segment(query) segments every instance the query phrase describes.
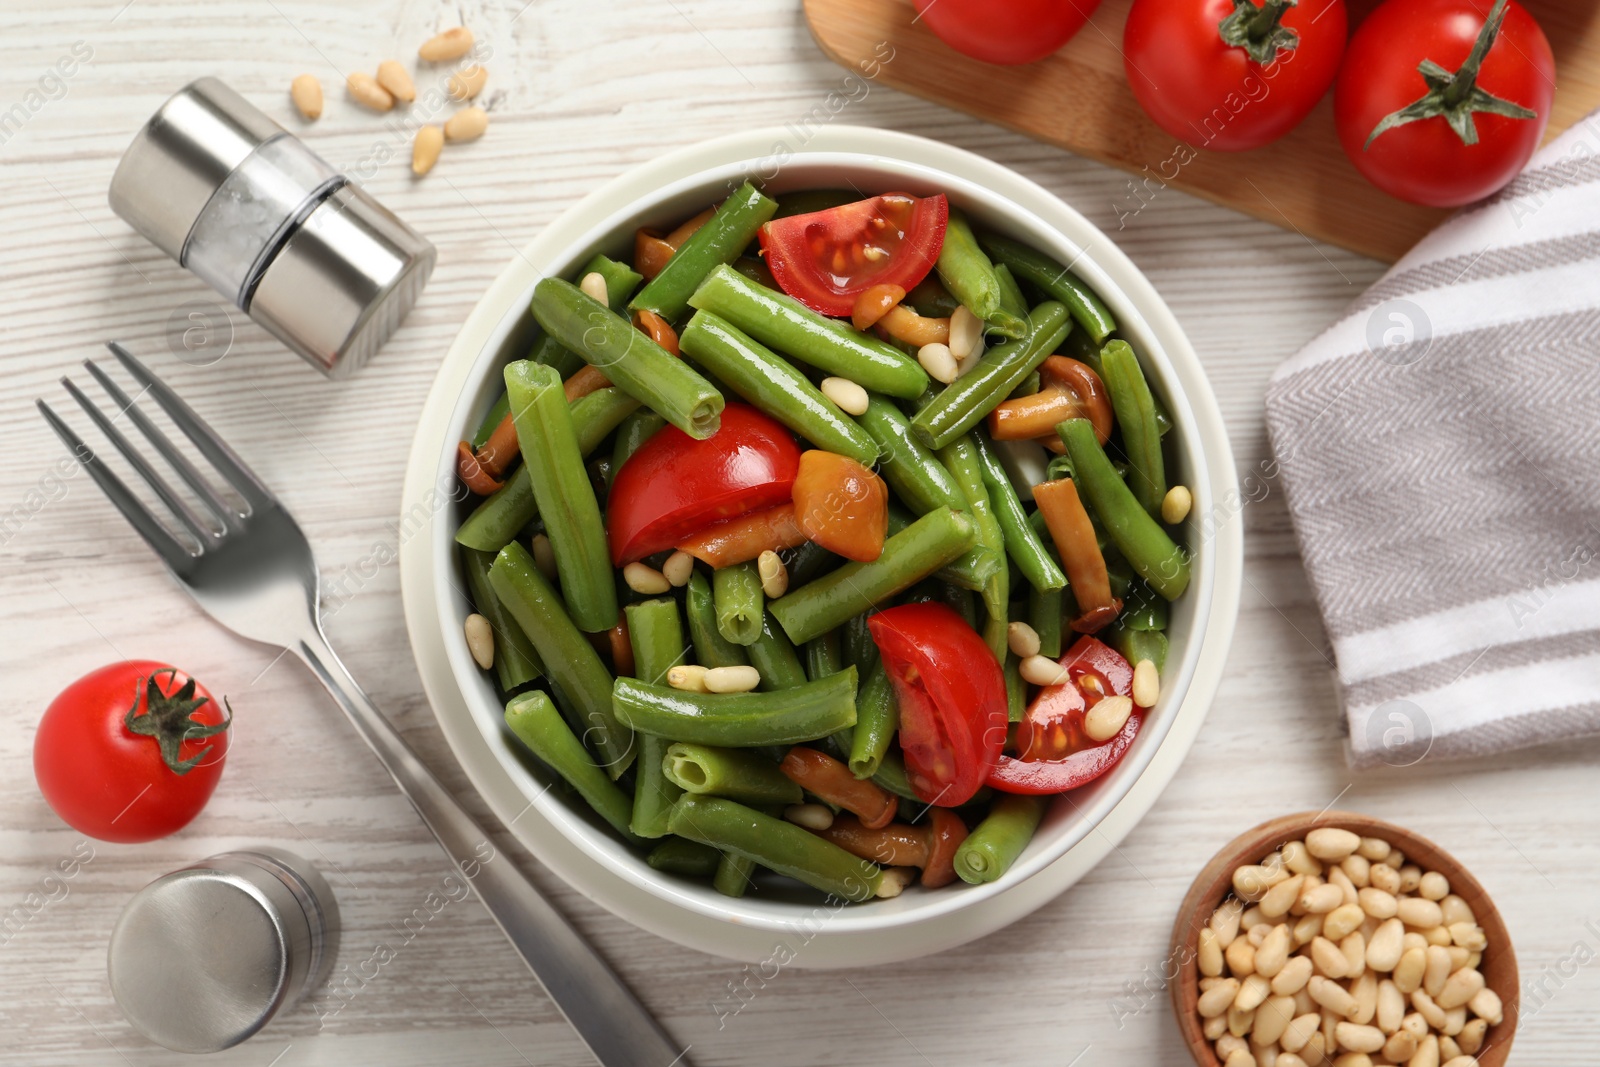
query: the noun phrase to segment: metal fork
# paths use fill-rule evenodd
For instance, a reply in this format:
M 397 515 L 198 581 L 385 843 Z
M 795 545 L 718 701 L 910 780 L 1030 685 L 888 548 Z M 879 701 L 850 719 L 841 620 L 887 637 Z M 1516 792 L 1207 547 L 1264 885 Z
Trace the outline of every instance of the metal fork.
M 220 531 L 195 512 L 95 403 L 65 376 L 63 386 L 198 544 L 198 551 L 180 542 L 42 399 L 37 402 L 44 418 L 187 591 L 217 621 L 241 636 L 286 649 L 300 657 L 328 690 L 415 808 L 549 995 L 598 1060 L 607 1067 L 687 1067 L 685 1055 L 594 950 L 512 863 L 488 852 L 488 837 L 419 759 L 340 662 L 324 636 L 318 609 L 318 569 L 309 543 L 291 515 L 231 449 L 181 398 L 121 345 L 113 341 L 108 348 L 245 503 L 243 510 L 229 504 L 93 360 L 85 360 L 87 370 L 223 527 Z

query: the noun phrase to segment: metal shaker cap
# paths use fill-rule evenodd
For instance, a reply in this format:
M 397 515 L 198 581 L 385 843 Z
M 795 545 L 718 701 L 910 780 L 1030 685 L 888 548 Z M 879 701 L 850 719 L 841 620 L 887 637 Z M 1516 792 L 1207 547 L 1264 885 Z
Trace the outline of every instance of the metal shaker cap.
M 327 976 L 336 949 L 339 925 L 338 906 L 326 881 L 303 859 L 281 850 L 267 848 L 221 854 L 153 881 L 129 901 L 113 933 L 107 958 L 112 993 L 133 1026 L 147 1037 L 176 1052 L 198 1053 L 218 1051 L 245 1041 Z
M 384 343 L 416 301 L 436 261 L 433 246 L 291 134 L 216 78 L 201 78 L 165 102 L 129 145 L 112 179 L 109 200 L 114 211 L 292 349 L 330 376 L 343 376 L 362 364 Z

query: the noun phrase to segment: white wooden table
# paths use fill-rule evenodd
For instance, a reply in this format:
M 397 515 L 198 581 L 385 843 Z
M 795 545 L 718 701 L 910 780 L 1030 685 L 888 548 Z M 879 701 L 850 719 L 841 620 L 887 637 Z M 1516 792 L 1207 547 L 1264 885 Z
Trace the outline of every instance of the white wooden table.
M 441 886 L 448 864 L 410 808 L 305 672 L 219 629 L 190 604 L 84 476 L 57 483 L 45 475 L 62 451 L 32 406 L 38 395 L 68 403 L 55 380 L 116 337 L 150 360 L 276 487 L 308 532 L 330 579 L 391 547 L 411 429 L 445 347 L 481 292 L 519 246 L 586 191 L 625 168 L 685 142 L 757 125 L 802 122 L 845 77 L 814 48 L 796 5 L 783 1 L 371 0 L 338 5 L 309 0 L 9 0 L 0 11 L 0 178 L 0 561 L 0 917 L 25 915 L 0 935 L 0 1063 L 165 1064 L 180 1059 L 135 1035 L 111 1000 L 103 961 L 108 933 L 128 895 L 163 872 L 227 848 L 272 842 L 308 855 L 330 873 L 346 915 L 338 983 L 215 1064 L 587 1064 L 589 1059 L 475 900 L 447 905 L 409 938 L 400 923 Z M 1139 211 L 1125 175 L 870 84 L 833 120 L 904 129 L 974 149 L 1042 182 L 1114 235 L 1170 301 L 1211 371 L 1248 488 L 1245 600 L 1222 693 L 1182 772 L 1138 830 L 1085 881 L 1033 916 L 977 944 L 899 967 L 832 974 L 785 969 L 722 1027 L 716 1009 L 744 979 L 742 966 L 681 949 L 612 918 L 538 868 L 503 832 L 496 835 L 629 980 L 699 1064 L 1178 1064 L 1185 1059 L 1158 976 L 1175 907 L 1191 876 L 1223 841 L 1267 816 L 1335 803 L 1403 822 L 1439 841 L 1472 867 L 1506 912 L 1528 986 L 1515 1063 L 1596 1063 L 1593 1024 L 1600 998 L 1600 835 L 1596 835 L 1595 741 L 1478 762 L 1352 776 L 1346 769 L 1323 637 L 1277 483 L 1260 473 L 1268 454 L 1260 403 L 1270 371 L 1381 272 L 1378 265 L 1165 189 Z M 438 244 L 440 264 L 420 305 L 378 359 L 348 383 L 327 383 L 235 312 L 233 348 L 219 364 L 191 367 L 169 353 L 168 317 L 213 295 L 111 214 L 105 193 L 116 160 L 134 131 L 172 90 L 215 72 L 294 129 L 286 85 L 304 70 L 324 79 L 330 105 L 305 137 Z M 239 717 L 226 775 L 205 813 L 178 836 L 143 846 L 101 845 L 71 881 L 45 881 L 58 860 L 86 847 L 39 799 L 29 765 L 37 717 L 65 683 L 94 666 L 132 656 L 176 661 L 231 698 Z M 408 135 L 344 99 L 341 73 L 400 56 L 459 15 L 489 43 L 491 130 L 480 143 L 450 148 L 432 177 L 411 180 Z M 421 693 L 402 623 L 396 567 L 362 578 L 329 628 L 352 669 L 449 786 L 486 817 L 447 749 Z M 41 77 L 79 43 L 92 57 L 62 82 Z M 375 973 L 363 964 L 381 944 L 395 956 Z

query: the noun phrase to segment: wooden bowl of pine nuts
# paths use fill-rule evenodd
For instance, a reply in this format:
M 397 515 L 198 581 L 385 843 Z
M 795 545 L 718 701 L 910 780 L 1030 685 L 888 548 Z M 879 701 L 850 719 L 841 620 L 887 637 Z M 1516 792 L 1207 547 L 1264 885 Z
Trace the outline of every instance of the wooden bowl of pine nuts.
M 1280 817 L 1255 827 L 1225 846 L 1197 876 L 1179 910 L 1168 955 L 1176 973 L 1169 985 L 1180 1030 L 1198 1067 L 1379 1067 L 1503 1067 L 1511 1046 L 1518 1009 L 1519 983 L 1515 955 L 1502 918 L 1484 889 L 1459 862 L 1429 840 L 1393 824 L 1352 812 L 1329 811 Z

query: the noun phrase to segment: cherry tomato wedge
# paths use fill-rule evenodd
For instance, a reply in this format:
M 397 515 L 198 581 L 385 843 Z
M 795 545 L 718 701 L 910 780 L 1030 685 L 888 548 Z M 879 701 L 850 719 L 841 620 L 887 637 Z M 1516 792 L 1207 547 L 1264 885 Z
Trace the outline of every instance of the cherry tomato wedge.
M 1004 679 L 999 665 L 983 640 L 951 607 L 936 603 L 917 603 L 891 608 L 868 618 L 868 629 L 879 650 L 900 709 L 899 739 L 911 788 L 926 803 L 944 807 L 957 807 L 970 799 L 991 772 L 1004 746 L 1007 724 L 1007 705 Z
M 949 206 L 943 194 L 921 198 L 902 193 L 887 193 L 821 211 L 775 219 L 762 226 L 758 236 L 766 262 L 782 291 L 821 314 L 849 317 L 858 296 L 873 285 L 892 284 L 909 291 L 931 271 L 943 246 Z
M 1115 765 L 1129 749 L 1144 717 L 1137 707 L 1121 731 L 1108 741 L 1096 743 L 1084 733 L 1084 714 L 1107 695 L 1131 696 L 1133 668 L 1123 656 L 1093 637 L 1081 637 L 1058 661 L 1073 680 L 1041 689 L 1018 726 L 1015 743 L 1017 757 L 1002 756 L 987 783 L 1001 791 L 1041 794 L 1061 792 L 1094 780 Z
M 807 537 L 822 547 L 851 560 L 872 561 L 881 555 L 887 530 L 888 490 L 882 479 L 857 461 L 845 456 L 821 450 L 808 450 L 801 455 L 798 475 L 793 487 L 796 522 Z
M 710 524 L 754 510 L 788 502 L 799 465 L 800 450 L 787 428 L 746 404 L 728 404 L 718 432 L 698 442 L 672 425 L 662 428 L 638 449 L 618 470 L 608 497 L 607 533 L 613 563 L 618 566 L 673 547 Z

